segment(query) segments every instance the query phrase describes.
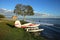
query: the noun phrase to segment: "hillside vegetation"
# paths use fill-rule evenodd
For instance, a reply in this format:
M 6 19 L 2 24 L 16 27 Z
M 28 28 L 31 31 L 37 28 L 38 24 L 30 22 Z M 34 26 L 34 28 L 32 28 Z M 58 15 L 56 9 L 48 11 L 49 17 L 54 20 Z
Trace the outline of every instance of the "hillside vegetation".
M 25 31 L 24 29 L 20 28 L 15 28 L 14 25 L 14 21 L 8 20 L 0 20 L 0 40 L 46 40 L 42 37 L 35 37 L 30 33 Z M 22 24 L 26 22 L 24 22 L 20 21 L 22 22 Z

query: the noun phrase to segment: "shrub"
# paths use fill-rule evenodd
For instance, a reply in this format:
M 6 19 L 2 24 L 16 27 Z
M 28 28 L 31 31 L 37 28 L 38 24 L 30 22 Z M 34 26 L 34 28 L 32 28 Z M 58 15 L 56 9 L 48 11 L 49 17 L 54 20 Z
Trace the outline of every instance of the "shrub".
M 0 18 L 5 18 L 5 16 L 1 14 L 0 13 Z

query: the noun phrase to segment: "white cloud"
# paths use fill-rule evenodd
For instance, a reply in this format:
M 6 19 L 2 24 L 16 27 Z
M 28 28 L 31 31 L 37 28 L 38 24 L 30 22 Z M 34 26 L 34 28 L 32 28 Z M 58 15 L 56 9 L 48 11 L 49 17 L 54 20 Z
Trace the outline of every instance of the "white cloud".
M 11 10 L 6 9 L 2 8 L 0 8 L 0 14 L 2 14 L 6 16 L 10 16 L 10 17 L 14 15 L 13 11 Z
M 53 16 L 51 14 L 47 13 L 43 13 L 42 16 L 46 17 L 49 16 Z
M 8 9 L 1 8 L 1 10 L 6 10 Z
M 35 11 L 36 12 L 34 16 L 37 18 L 60 18 L 60 16 L 53 15 L 52 13 L 43 13 Z
M 53 16 L 51 14 L 45 13 L 35 13 L 35 16 Z
M 4 8 L 0 8 L 0 11 L 7 12 L 12 12 L 12 10 L 9 10 Z
M 53 14 L 49 13 L 45 13 L 34 11 L 35 15 L 34 13 L 34 16 L 30 16 L 30 17 L 39 18 L 60 18 L 60 16 L 54 16 Z M 2 8 L 0 10 L 0 15 L 2 12 L 2 14 L 10 16 L 14 15 L 13 10 L 9 10 Z
M 48 13 L 44 13 L 36 11 L 34 11 L 35 15 L 40 16 L 51 16 L 53 14 Z

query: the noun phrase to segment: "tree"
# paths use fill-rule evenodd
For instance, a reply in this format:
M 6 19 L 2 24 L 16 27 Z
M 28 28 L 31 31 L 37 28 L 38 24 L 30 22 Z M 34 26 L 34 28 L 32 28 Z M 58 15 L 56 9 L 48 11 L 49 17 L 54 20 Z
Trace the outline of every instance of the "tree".
M 23 21 L 24 19 L 25 21 L 25 17 L 28 15 L 29 16 L 34 15 L 33 9 L 30 5 L 26 5 L 18 4 L 15 6 L 14 13 L 15 13 L 19 15 L 25 16 L 24 17 Z
M 28 5 L 27 8 L 28 12 L 27 10 L 27 15 L 34 15 L 33 8 L 32 7 Z

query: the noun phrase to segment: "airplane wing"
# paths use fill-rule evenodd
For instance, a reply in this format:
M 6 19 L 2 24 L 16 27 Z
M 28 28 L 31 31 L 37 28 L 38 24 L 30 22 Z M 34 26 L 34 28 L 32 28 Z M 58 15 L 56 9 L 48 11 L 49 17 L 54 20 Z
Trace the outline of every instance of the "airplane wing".
M 26 28 L 30 28 L 37 27 L 41 24 L 34 24 L 30 23 L 28 24 L 23 25 L 21 26 L 26 26 Z
M 41 25 L 39 24 L 32 24 L 28 25 L 28 27 L 37 27 Z

